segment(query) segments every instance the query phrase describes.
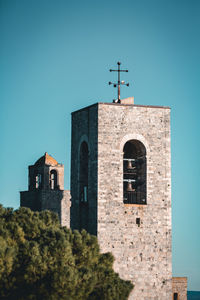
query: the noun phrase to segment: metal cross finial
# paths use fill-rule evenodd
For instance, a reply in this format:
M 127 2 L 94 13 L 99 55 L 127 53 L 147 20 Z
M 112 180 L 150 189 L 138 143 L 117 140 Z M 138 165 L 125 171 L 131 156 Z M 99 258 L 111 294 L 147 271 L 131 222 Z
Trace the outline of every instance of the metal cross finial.
M 118 70 L 116 70 L 110 69 L 110 72 L 118 72 L 118 82 L 116 83 L 109 82 L 109 85 L 113 84 L 114 87 L 117 87 L 118 85 L 118 96 L 117 103 L 120 103 L 120 87 L 121 83 L 123 85 L 129 86 L 129 83 L 125 83 L 124 81 L 120 81 L 120 72 L 128 72 L 128 70 L 120 70 L 120 68 L 121 62 L 117 62 L 118 68 Z

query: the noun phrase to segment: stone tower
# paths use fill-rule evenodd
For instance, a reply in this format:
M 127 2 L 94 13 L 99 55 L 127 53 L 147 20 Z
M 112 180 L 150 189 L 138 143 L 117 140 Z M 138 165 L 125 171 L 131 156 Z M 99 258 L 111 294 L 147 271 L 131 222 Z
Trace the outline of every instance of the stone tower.
M 29 208 L 35 211 L 41 211 L 47 209 L 58 213 L 59 218 L 63 226 L 69 226 L 70 220 L 70 192 L 65 190 L 64 189 L 64 165 L 60 164 L 52 157 L 45 152 L 44 156 L 37 160 L 34 165 L 29 166 L 29 184 L 28 191 L 24 191 L 20 192 L 20 206 L 30 207 Z
M 93 234 L 97 235 L 102 252 L 111 251 L 115 258 L 114 268 L 119 274 L 121 278 L 131 280 L 135 287 L 129 299 L 142 300 L 167 300 L 172 299 L 172 275 L 171 252 L 171 177 L 170 154 L 170 107 L 134 105 L 133 98 L 123 99 L 120 103 L 98 103 L 72 113 L 72 138 L 71 161 L 71 196 L 72 200 L 71 213 L 71 229 L 79 229 L 84 228 Z

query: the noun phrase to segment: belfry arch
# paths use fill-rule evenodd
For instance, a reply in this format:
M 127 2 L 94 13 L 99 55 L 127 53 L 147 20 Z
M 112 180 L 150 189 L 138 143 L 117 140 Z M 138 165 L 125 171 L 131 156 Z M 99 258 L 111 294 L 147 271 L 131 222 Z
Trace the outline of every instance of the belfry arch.
M 144 145 L 140 140 L 133 139 L 126 142 L 123 148 L 123 200 L 125 204 L 147 204 L 146 197 L 146 149 Z
M 57 171 L 54 169 L 50 171 L 50 188 L 54 190 L 55 188 L 56 190 L 58 185 L 57 182 L 58 180 L 57 175 Z
M 42 174 L 38 173 L 35 175 L 35 187 L 36 189 L 40 189 L 42 186 Z

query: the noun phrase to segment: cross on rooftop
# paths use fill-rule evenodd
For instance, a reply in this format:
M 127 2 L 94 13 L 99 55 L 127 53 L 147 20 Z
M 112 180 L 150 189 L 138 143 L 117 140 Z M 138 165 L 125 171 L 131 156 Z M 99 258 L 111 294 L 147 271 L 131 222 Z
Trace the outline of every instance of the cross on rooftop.
M 119 86 L 118 87 L 118 97 L 117 102 L 115 99 L 114 102 L 120 103 L 120 88 L 121 84 L 124 85 L 129 86 L 129 83 L 125 83 L 125 81 L 120 81 L 120 72 L 128 72 L 128 70 L 120 70 L 120 68 L 121 62 L 117 62 L 118 68 L 117 70 L 110 69 L 110 72 L 118 72 L 118 82 L 116 83 L 109 82 L 109 85 L 113 84 L 112 85 L 115 87 Z

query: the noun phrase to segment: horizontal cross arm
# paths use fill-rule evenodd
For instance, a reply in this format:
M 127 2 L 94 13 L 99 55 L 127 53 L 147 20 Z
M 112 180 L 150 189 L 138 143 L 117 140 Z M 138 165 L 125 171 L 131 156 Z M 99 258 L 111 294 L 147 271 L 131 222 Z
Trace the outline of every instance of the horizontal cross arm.
M 116 71 L 117 72 L 128 72 L 128 70 L 114 70 L 110 69 L 110 72 Z

